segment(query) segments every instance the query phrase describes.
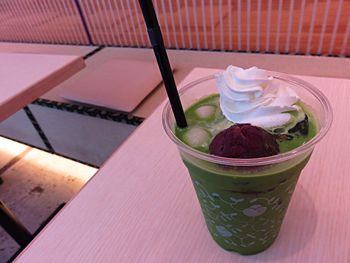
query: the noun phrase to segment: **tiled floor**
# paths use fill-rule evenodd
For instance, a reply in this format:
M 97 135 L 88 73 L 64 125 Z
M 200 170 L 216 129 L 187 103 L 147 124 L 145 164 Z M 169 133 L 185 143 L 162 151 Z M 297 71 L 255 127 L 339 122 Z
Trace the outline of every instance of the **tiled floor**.
M 97 169 L 45 152 L 39 150 L 4 138 L 0 137 L 0 176 L 4 181 L 0 186 L 0 198 L 17 216 L 22 223 L 33 233 L 54 211 L 59 205 L 70 200 L 95 173 Z M 0 228 L 0 263 L 6 262 L 19 248 L 17 244 Z

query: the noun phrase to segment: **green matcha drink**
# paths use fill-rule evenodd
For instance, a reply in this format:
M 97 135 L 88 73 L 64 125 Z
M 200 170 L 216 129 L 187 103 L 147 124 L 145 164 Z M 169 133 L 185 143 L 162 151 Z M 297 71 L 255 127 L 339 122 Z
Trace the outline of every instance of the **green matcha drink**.
M 189 172 L 208 228 L 213 238 L 222 248 L 246 255 L 258 253 L 268 248 L 274 241 L 278 234 L 291 197 L 301 171 L 308 161 L 315 145 L 326 133 L 331 123 L 332 115 L 330 106 L 323 94 L 309 84 L 283 74 L 264 71 L 254 68 L 253 72 L 234 67 L 220 75 L 203 78 L 184 87 L 180 92 L 182 103 L 186 109 L 185 113 L 188 124 L 188 128 L 180 129 L 175 124 L 168 104 L 163 111 L 163 124 L 168 135 L 177 144 L 182 158 Z M 230 86 L 222 86 L 223 81 Z
M 175 127 L 175 135 L 184 143 L 197 150 L 207 153 L 209 152 L 209 146 L 211 139 L 217 135 L 221 131 L 233 125 L 234 123 L 226 119 L 220 108 L 219 101 L 219 94 L 214 94 L 200 100 L 188 108 L 185 113 L 189 127 L 182 129 Z M 312 139 L 317 134 L 317 125 L 310 110 L 307 109 L 307 106 L 299 102 L 298 104 L 302 109 L 302 117 L 298 116 L 297 112 L 293 113 L 294 119 L 284 127 L 273 128 L 270 132 L 275 135 L 282 153 L 292 150 Z

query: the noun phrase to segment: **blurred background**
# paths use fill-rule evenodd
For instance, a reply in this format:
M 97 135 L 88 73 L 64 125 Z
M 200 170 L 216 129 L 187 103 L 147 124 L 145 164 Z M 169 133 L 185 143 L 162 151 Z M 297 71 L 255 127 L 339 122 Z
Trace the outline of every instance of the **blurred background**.
M 181 49 L 235 51 L 249 52 L 338 56 L 350 56 L 349 32 L 350 28 L 350 0 L 213 0 L 153 0 L 164 37 L 166 48 Z M 140 9 L 136 0 L 0 0 L 0 41 L 85 45 L 98 45 L 124 47 L 150 47 Z

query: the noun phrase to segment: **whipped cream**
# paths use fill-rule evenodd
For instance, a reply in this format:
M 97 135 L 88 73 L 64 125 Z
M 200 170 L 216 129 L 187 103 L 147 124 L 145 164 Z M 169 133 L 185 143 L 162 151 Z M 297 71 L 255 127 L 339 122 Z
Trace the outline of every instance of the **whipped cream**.
M 284 85 L 272 77 L 264 70 L 253 67 L 247 69 L 231 66 L 229 66 L 224 72 L 216 75 L 216 81 L 218 90 L 220 94 L 220 105 L 222 112 L 227 119 L 235 123 L 247 123 L 267 129 L 278 127 L 288 124 L 293 118 L 292 113 L 294 112 L 303 114 L 303 110 L 298 105 L 293 105 L 299 101 L 298 95 L 290 88 Z

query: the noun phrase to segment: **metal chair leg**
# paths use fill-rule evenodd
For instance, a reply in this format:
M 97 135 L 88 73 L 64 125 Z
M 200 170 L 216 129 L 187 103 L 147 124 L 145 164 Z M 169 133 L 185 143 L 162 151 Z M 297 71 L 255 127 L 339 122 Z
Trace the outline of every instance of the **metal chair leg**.
M 15 216 L 5 205 L 1 200 L 0 203 L 0 225 L 17 243 L 23 248 L 31 241 L 33 237 L 29 231 L 25 228 Z

